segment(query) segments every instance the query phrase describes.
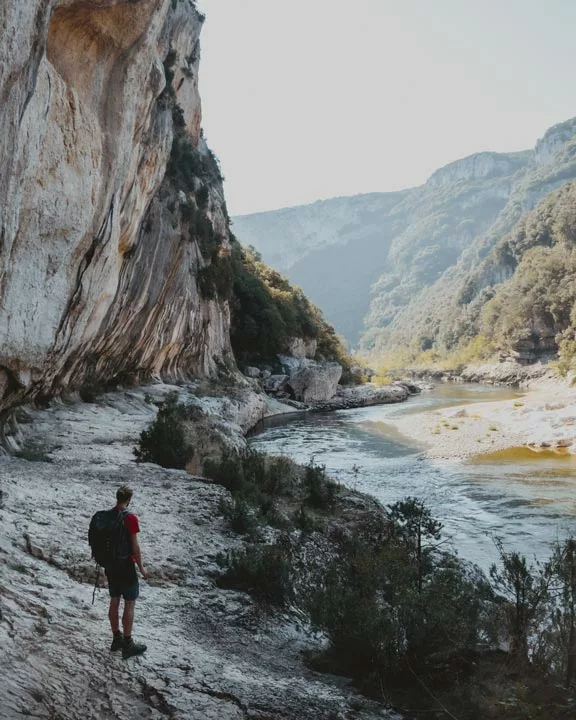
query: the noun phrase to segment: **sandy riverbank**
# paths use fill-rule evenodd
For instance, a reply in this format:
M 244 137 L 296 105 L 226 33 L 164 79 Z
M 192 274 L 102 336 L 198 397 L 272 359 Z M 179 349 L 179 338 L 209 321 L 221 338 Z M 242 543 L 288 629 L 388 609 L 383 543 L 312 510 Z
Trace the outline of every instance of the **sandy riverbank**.
M 576 454 L 576 389 L 556 383 L 532 387 L 517 398 L 490 402 L 481 402 L 399 416 L 389 420 L 399 432 L 424 446 L 427 458 L 455 460 L 498 451 L 513 447 L 526 446 L 538 451 L 549 449 L 558 452 Z

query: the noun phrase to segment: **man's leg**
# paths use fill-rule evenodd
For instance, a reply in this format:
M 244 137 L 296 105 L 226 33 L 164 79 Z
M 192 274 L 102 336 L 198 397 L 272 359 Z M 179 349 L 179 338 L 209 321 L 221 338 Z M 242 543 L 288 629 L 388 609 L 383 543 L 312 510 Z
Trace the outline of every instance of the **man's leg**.
M 131 637 L 134 617 L 135 605 L 136 600 L 125 600 L 124 605 L 124 610 L 122 618 L 122 623 L 125 637 Z
M 110 650 L 114 651 L 123 649 L 124 645 L 124 639 L 122 634 L 119 629 L 119 607 L 121 596 L 116 596 L 110 598 L 110 604 L 108 616 L 113 634 L 113 641 Z
M 111 597 L 110 602 L 109 611 L 108 615 L 112 631 L 115 635 L 119 630 L 119 606 L 121 598 L 120 596 L 116 597 Z
M 123 593 L 124 597 L 124 609 L 122 621 L 124 632 L 124 639 L 123 658 L 127 659 L 134 656 L 142 654 L 146 649 L 146 644 L 135 643 L 132 638 L 132 630 L 134 618 L 135 604 L 139 591 L 137 580 L 135 585 Z

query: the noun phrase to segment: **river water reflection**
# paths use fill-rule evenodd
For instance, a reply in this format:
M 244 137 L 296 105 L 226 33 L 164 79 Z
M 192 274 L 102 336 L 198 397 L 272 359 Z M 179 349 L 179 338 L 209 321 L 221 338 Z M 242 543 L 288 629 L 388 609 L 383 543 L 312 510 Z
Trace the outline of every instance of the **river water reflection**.
M 413 413 L 454 405 L 512 398 L 521 394 L 508 389 L 474 385 L 441 385 L 434 390 L 411 398 L 405 403 L 329 413 L 300 415 L 294 418 L 268 421 L 249 441 L 252 446 L 269 453 L 286 455 L 299 462 L 313 461 L 326 465 L 327 470 L 342 483 L 374 496 L 387 505 L 409 494 L 422 498 L 445 527 L 445 534 L 460 555 L 479 564 L 485 569 L 497 558 L 493 538 L 499 536 L 507 547 L 544 560 L 548 555 L 551 543 L 576 531 L 576 458 L 552 453 L 536 455 L 522 448 L 499 453 L 464 463 L 443 463 L 425 460 L 420 448 L 408 438 L 400 436 L 389 423 L 394 414 Z

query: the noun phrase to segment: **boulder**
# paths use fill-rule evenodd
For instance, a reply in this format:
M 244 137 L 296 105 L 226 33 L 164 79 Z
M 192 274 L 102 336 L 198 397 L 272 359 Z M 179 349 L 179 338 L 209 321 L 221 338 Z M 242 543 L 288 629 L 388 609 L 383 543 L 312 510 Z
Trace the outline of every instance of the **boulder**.
M 360 386 L 343 388 L 339 387 L 335 396 L 330 401 L 314 403 L 313 409 L 317 411 L 324 411 L 346 409 L 383 404 L 402 402 L 406 400 L 409 395 L 408 391 L 404 386 L 398 385 L 377 386 L 372 384 L 365 384 Z
M 279 354 L 278 357 L 279 362 L 284 372 L 290 375 L 298 370 L 302 367 L 306 366 L 310 362 L 303 358 L 296 358 L 289 355 Z
M 376 374 L 374 369 L 357 365 L 350 368 L 350 374 L 353 379 L 358 383 L 365 382 L 370 382 Z
M 254 378 L 258 378 L 261 376 L 261 372 L 259 368 L 253 366 L 249 366 L 245 368 L 244 373 L 247 377 Z
M 306 367 L 302 367 L 291 375 L 288 384 L 294 393 L 295 399 L 305 402 L 324 402 L 330 400 L 336 393 L 338 387 L 338 383 L 342 374 L 342 367 L 337 363 L 327 363 L 322 365 L 311 365 Z
M 394 381 L 393 385 L 404 387 L 410 395 L 419 394 L 422 390 L 420 386 L 414 383 L 407 381 Z
M 264 380 L 264 389 L 268 392 L 272 392 L 274 393 L 282 391 L 286 384 L 288 380 L 288 375 L 284 374 L 277 375 L 271 375 Z

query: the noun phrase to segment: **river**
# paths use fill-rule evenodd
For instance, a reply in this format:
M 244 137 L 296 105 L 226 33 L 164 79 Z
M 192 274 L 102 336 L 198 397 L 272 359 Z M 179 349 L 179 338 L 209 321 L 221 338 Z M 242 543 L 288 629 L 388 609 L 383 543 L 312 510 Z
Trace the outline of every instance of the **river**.
M 552 543 L 570 533 L 576 534 L 576 457 L 553 454 L 539 455 L 518 449 L 461 463 L 426 460 L 420 448 L 408 438 L 400 436 L 389 423 L 394 414 L 415 413 L 437 408 L 511 398 L 521 395 L 510 389 L 478 385 L 440 385 L 435 390 L 412 397 L 405 403 L 318 414 L 307 414 L 267 421 L 250 440 L 250 446 L 269 453 L 285 455 L 303 464 L 311 460 L 325 466 L 328 472 L 340 482 L 358 490 L 372 495 L 386 505 L 409 495 L 420 497 L 444 525 L 444 535 L 450 544 L 461 556 L 478 564 L 485 569 L 498 558 L 493 538 L 500 537 L 505 546 L 541 560 L 548 557 Z

